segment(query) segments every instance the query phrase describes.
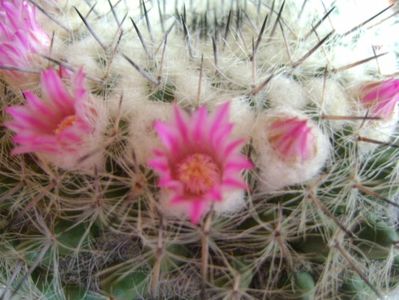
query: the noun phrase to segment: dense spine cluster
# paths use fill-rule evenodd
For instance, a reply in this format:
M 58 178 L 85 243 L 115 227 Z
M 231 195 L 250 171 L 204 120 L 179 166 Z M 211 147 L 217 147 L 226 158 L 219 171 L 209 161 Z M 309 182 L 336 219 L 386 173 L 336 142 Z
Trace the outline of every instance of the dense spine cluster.
M 398 29 L 398 1 L 315 0 L 157 1 L 0 0 L 0 241 L 0 299 L 373 299 L 382 298 L 398 286 L 399 272 L 398 190 L 399 186 L 399 150 L 398 129 L 399 111 L 398 46 L 394 36 Z

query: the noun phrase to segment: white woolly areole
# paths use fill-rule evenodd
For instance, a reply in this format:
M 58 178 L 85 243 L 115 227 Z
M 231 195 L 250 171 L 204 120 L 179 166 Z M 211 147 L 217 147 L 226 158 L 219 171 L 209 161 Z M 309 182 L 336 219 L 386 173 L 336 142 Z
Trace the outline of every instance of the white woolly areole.
M 218 60 L 218 67 L 220 71 L 222 76 L 229 80 L 231 83 L 235 84 L 240 85 L 245 88 L 253 84 L 252 65 L 247 58 L 244 60 L 233 56 L 231 57 L 227 55 L 225 56 L 221 56 Z
M 253 136 L 253 143 L 257 156 L 255 160 L 255 164 L 259 169 L 259 182 L 261 190 L 265 192 L 271 192 L 293 184 L 301 184 L 311 179 L 318 174 L 325 164 L 329 156 L 331 146 L 327 137 L 316 124 L 310 120 L 307 122 L 315 139 L 315 144 L 316 148 L 314 157 L 302 162 L 289 162 L 283 161 L 268 142 L 267 131 L 268 123 L 272 120 L 279 116 L 287 118 L 292 117 L 297 117 L 303 119 L 308 119 L 304 114 L 291 109 L 285 109 L 281 108 L 279 109 L 271 110 L 260 115 L 257 120 L 256 129 Z
M 228 215 L 233 214 L 243 209 L 246 205 L 246 203 L 244 197 L 244 193 L 241 189 L 237 191 L 232 191 L 225 193 L 224 194 L 224 199 L 220 202 L 215 202 L 214 205 L 214 209 L 217 215 Z
M 398 126 L 399 116 L 399 108 L 397 104 L 391 116 L 389 119 L 375 121 L 371 120 L 370 121 L 366 121 L 363 125 L 358 131 L 359 136 L 378 141 L 383 142 L 390 142 L 393 138 L 395 134 L 396 130 Z M 370 142 L 359 142 L 358 147 L 359 153 L 364 155 L 374 150 L 378 147 L 378 144 Z M 366 113 L 364 111 L 364 116 Z
M 171 41 L 169 43 L 176 43 L 176 47 L 166 52 L 166 57 L 164 61 L 162 78 L 166 84 L 171 85 L 174 89 L 174 94 L 179 103 L 184 103 L 190 105 L 197 105 L 200 103 L 206 102 L 209 100 L 211 93 L 211 84 L 207 76 L 206 72 L 200 72 L 200 65 L 194 67 L 187 58 L 187 49 L 180 39 L 171 37 Z
M 248 133 L 252 132 L 254 128 L 255 120 L 255 114 L 251 109 L 249 105 L 248 101 L 246 97 L 237 97 L 230 100 L 230 120 L 234 125 L 233 131 L 233 135 L 240 138 L 248 136 Z
M 149 101 L 138 104 L 131 113 L 129 128 L 129 142 L 127 154 L 129 158 L 134 152 L 137 164 L 146 164 L 151 157 L 154 149 L 160 147 L 161 143 L 153 126 L 155 121 L 163 121 L 165 122 L 171 120 L 172 116 L 173 108 L 171 104 L 154 101 L 154 102 Z
M 96 41 L 90 36 L 86 36 L 86 37 L 67 46 L 63 44 L 57 45 L 61 48 L 56 50 L 59 52 L 65 52 L 68 56 L 68 64 L 76 67 L 80 66 L 84 66 L 84 69 L 88 77 L 93 78 L 100 81 L 102 72 L 101 67 L 97 62 L 103 54 L 102 50 Z M 83 52 L 86 55 L 82 55 Z
M 285 107 L 289 107 L 299 109 L 305 107 L 306 101 L 303 89 L 301 85 L 293 79 L 285 76 L 279 76 L 272 79 L 268 90 L 268 94 L 270 102 L 271 107 L 278 107 L 280 106 Z
M 332 79 L 315 78 L 310 80 L 306 83 L 304 88 L 308 102 L 315 104 L 320 111 L 321 114 L 333 116 L 351 116 L 353 113 L 351 108 L 351 104 L 349 100 L 349 96 L 345 94 L 343 89 L 338 82 Z M 338 129 L 343 127 L 347 122 L 339 120 L 332 120 L 329 125 L 334 129 Z
M 91 134 L 87 134 L 84 138 L 83 143 L 77 147 L 77 151 L 71 154 L 67 153 L 45 154 L 37 154 L 41 159 L 63 169 L 68 170 L 81 171 L 85 173 L 93 173 L 95 168 L 98 172 L 104 169 L 105 132 L 108 121 L 108 115 L 102 100 L 91 96 L 89 105 L 96 111 L 95 119 L 91 120 L 91 121 L 94 126 L 94 130 Z
M 115 113 L 130 117 L 131 114 L 135 111 L 137 106 L 147 103 L 151 93 L 156 93 L 156 87 L 152 87 L 145 78 L 132 67 L 129 65 L 125 65 L 129 63 L 121 56 L 117 55 L 113 60 L 109 75 L 109 79 L 112 85 L 109 90 L 109 94 L 106 100 L 110 103 L 108 106 L 111 114 L 115 114 Z M 130 50 L 128 53 L 134 52 L 134 48 L 125 47 L 124 50 Z M 122 101 L 119 108 L 119 103 L 122 96 Z M 139 60 L 134 57 L 133 60 Z M 131 53 L 129 56 L 132 57 Z

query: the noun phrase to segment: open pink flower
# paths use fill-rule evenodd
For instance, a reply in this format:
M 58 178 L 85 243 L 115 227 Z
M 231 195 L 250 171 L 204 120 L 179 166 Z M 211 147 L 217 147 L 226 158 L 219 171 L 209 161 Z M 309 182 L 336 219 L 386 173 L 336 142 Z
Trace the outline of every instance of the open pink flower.
M 316 141 L 312 132 L 312 128 L 308 125 L 308 120 L 295 117 L 282 117 L 274 119 L 269 125 L 268 130 L 268 140 L 271 146 L 280 157 L 282 160 L 290 162 L 303 162 L 313 157 L 315 153 L 315 145 Z
M 395 107 L 399 101 L 399 79 L 390 79 L 385 81 L 384 81 L 367 85 L 363 88 L 361 99 L 361 102 L 365 108 L 368 108 L 373 116 L 377 116 L 385 119 L 390 117 L 394 111 Z
M 90 134 L 94 131 L 97 114 L 96 110 L 90 105 L 88 92 L 85 87 L 85 75 L 81 69 L 72 77 L 72 92 L 68 91 L 58 73 L 53 69 L 49 69 L 41 73 L 41 84 L 43 100 L 30 91 L 23 92 L 27 102 L 25 105 L 7 107 L 6 112 L 14 118 L 5 124 L 7 127 L 15 132 L 13 140 L 17 145 L 13 151 L 14 154 L 33 152 L 46 154 L 50 157 L 59 157 L 76 155 L 82 145 Z
M 231 134 L 233 124 L 228 121 L 229 115 L 229 103 L 224 103 L 213 113 L 209 115 L 205 107 L 201 107 L 190 116 L 177 106 L 174 107 L 174 120 L 168 124 L 159 121 L 155 123 L 155 128 L 165 147 L 154 151 L 155 156 L 150 162 L 150 166 L 160 175 L 159 186 L 170 192 L 169 205 L 182 205 L 188 208 L 187 214 L 193 223 L 198 223 L 203 213 L 209 210 L 211 202 L 224 201 L 224 193 L 233 190 L 240 190 L 245 189 L 246 185 L 241 176 L 241 171 L 251 168 L 252 164 L 239 152 L 245 140 L 239 139 L 232 139 Z
M 33 64 L 33 54 L 44 52 L 49 47 L 50 39 L 37 22 L 36 17 L 35 8 L 28 1 L 20 0 L 0 0 L 0 66 L 13 67 L 24 70 L 32 69 Z M 14 71 L 5 71 L 1 71 L 9 79 L 18 82 L 23 82 L 25 77 L 29 76 L 29 73 Z

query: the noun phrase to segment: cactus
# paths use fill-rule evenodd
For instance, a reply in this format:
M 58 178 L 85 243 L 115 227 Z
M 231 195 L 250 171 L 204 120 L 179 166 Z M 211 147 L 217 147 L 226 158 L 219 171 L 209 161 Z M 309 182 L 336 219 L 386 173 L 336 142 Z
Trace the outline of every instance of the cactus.
M 230 1 L 134 1 L 0 0 L 0 121 L 5 126 L 0 127 L 0 299 L 31 299 L 372 299 L 383 298 L 398 286 L 399 275 L 398 230 L 399 157 L 397 124 L 399 117 L 399 81 L 397 77 L 397 1 L 240 0 Z

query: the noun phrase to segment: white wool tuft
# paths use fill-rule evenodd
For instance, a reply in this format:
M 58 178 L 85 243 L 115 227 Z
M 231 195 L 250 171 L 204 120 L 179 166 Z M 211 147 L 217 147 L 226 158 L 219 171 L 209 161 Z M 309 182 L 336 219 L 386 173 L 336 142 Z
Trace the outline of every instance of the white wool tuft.
M 349 97 L 338 82 L 332 79 L 314 78 L 305 83 L 305 87 L 306 95 L 308 102 L 316 105 L 321 114 L 333 116 L 350 116 L 353 114 Z M 336 130 L 342 128 L 348 122 L 340 120 L 331 120 L 330 123 L 331 127 Z
M 244 192 L 240 190 L 241 191 L 232 191 L 224 194 L 224 199 L 220 202 L 215 202 L 214 207 L 214 209 L 217 215 L 229 215 L 237 212 L 244 208 L 246 204 L 244 197 Z
M 303 89 L 301 85 L 293 79 L 283 75 L 272 79 L 268 91 L 268 95 L 270 102 L 271 107 L 275 108 L 280 106 L 285 107 L 289 107 L 297 109 L 304 108 L 306 101 Z
M 247 137 L 249 133 L 253 131 L 254 127 L 255 115 L 254 111 L 250 108 L 247 97 L 237 97 L 230 100 L 230 121 L 234 123 L 233 135 L 237 137 Z
M 399 117 L 399 108 L 397 105 L 392 115 L 389 119 L 375 121 L 371 120 L 365 122 L 361 128 L 359 128 L 358 132 L 359 136 L 378 141 L 385 143 L 392 141 L 395 133 L 398 127 Z M 370 142 L 359 142 L 358 147 L 360 154 L 366 154 L 374 150 L 378 147 L 378 144 Z
M 131 157 L 131 153 L 134 153 L 138 164 L 147 164 L 148 160 L 152 157 L 153 150 L 161 145 L 161 143 L 153 126 L 155 120 L 164 121 L 169 121 L 172 117 L 173 108 L 171 104 L 154 101 L 147 101 L 135 106 L 135 109 L 131 111 L 129 129 L 129 138 L 128 157 Z

